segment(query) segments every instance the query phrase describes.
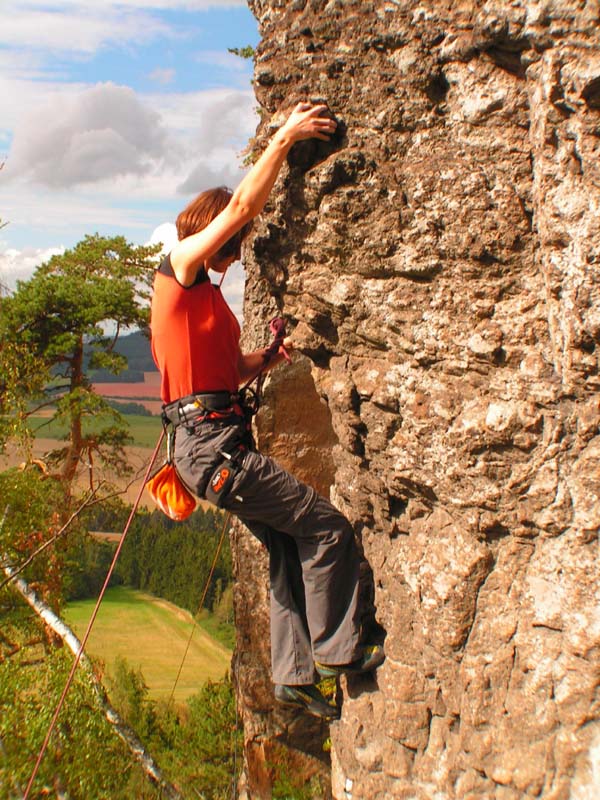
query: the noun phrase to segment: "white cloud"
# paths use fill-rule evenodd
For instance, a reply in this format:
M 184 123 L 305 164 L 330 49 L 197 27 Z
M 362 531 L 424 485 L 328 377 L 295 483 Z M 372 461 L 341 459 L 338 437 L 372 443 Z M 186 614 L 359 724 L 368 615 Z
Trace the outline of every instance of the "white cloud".
M 73 4 L 69 10 L 63 5 L 48 11 L 43 3 L 24 8 L 22 4 L 3 9 L 2 25 L 0 29 L 0 43 L 9 48 L 25 47 L 29 50 L 40 50 L 65 53 L 93 54 L 100 48 L 110 43 L 123 42 L 135 43 L 148 42 L 159 36 L 174 35 L 174 29 L 164 23 L 157 17 L 139 10 L 133 13 L 108 2 L 105 7 L 94 9 L 88 5 Z
M 31 278 L 36 268 L 53 256 L 63 254 L 66 249 L 62 246 L 42 249 L 30 248 L 19 250 L 12 248 L 0 252 L 0 284 L 12 291 L 16 288 L 17 281 Z
M 182 194 L 197 194 L 207 189 L 219 186 L 227 186 L 231 188 L 235 188 L 243 176 L 243 172 L 234 163 L 226 163 L 219 169 L 214 169 L 213 163 L 204 161 L 197 164 L 185 180 L 177 186 L 177 191 Z
M 176 227 L 174 223 L 167 222 L 161 224 L 155 228 L 148 243 L 150 245 L 161 243 L 163 246 L 161 252 L 165 255 L 170 252 L 178 240 Z
M 100 190 L 95 186 L 87 191 L 77 190 L 50 190 L 38 186 L 33 193 L 30 185 L 18 183 L 10 184 L 10 194 L 0 191 L 0 218 L 9 222 L 9 226 L 3 231 L 6 239 L 15 243 L 16 232 L 27 231 L 28 244 L 42 246 L 54 244 L 57 238 L 71 244 L 86 233 L 92 233 L 102 229 L 109 235 L 123 234 L 131 239 L 140 230 L 142 239 L 156 225 L 157 209 L 145 207 L 141 201 L 149 196 L 140 187 L 136 196 L 130 194 L 125 205 L 119 187 L 129 187 L 135 182 L 131 177 L 129 181 L 115 180 L 110 189 Z M 166 198 L 166 184 L 157 180 L 154 185 L 154 199 Z
M 6 179 L 20 176 L 50 187 L 65 187 L 108 179 L 127 174 L 142 175 L 149 172 L 167 152 L 167 135 L 159 114 L 140 101 L 133 90 L 111 84 L 100 84 L 69 97 L 57 97 L 52 104 L 38 109 L 23 118 L 14 133 L 13 146 L 9 154 L 6 170 Z
M 108 83 L 89 88 L 73 87 L 70 93 L 65 89 L 50 96 L 50 102 L 40 103 L 40 98 L 29 97 L 34 111 L 25 111 L 16 128 L 1 182 L 20 180 L 55 188 L 92 184 L 114 189 L 116 179 L 122 187 L 146 196 L 146 181 L 157 181 L 170 195 L 175 191 L 192 193 L 217 184 L 237 185 L 243 174 L 238 166 L 242 149 L 254 132 L 257 120 L 252 92 L 226 89 L 163 95 L 138 95 L 132 89 Z M 128 177 L 136 179 L 131 187 L 122 184 Z
M 206 50 L 197 54 L 194 58 L 196 62 L 203 64 L 208 64 L 217 66 L 224 70 L 246 74 L 247 70 L 247 65 L 242 57 L 229 52 L 218 51 L 214 50 Z
M 175 69 L 171 68 L 161 68 L 157 67 L 147 76 L 152 80 L 162 85 L 166 85 L 173 82 L 175 77 L 176 73 Z
M 213 148 L 228 143 L 234 143 L 247 140 L 248 135 L 255 130 L 257 124 L 256 99 L 251 89 L 246 90 L 223 88 L 190 92 L 170 92 L 166 94 L 149 93 L 144 95 L 144 102 L 153 108 L 159 109 L 164 118 L 168 120 L 169 128 L 176 130 L 190 137 L 190 144 L 197 149 L 200 144 L 202 149 Z
M 223 295 L 229 305 L 241 324 L 243 319 L 243 305 L 245 281 L 246 279 L 244 268 L 241 262 L 234 262 L 228 269 L 221 287 Z
M 174 135 L 176 131 L 184 156 L 181 162 L 181 175 L 176 185 L 177 193 L 193 194 L 216 185 L 237 186 L 244 174 L 241 168 L 242 152 L 248 141 L 254 134 L 258 120 L 255 108 L 256 102 L 251 90 L 216 89 L 187 94 L 170 94 L 165 97 L 145 97 L 150 106 L 160 107 Z
M 185 29 L 165 22 L 156 12 L 163 10 L 199 11 L 214 8 L 231 8 L 247 5 L 243 0 L 59 0 L 4 0 L 2 11 L 2 24 L 0 28 L 0 43 L 9 48 L 26 47 L 28 51 L 35 50 L 66 53 L 92 54 L 102 47 L 118 43 L 147 43 L 161 36 L 175 37 L 185 35 Z
M 27 77 L 19 78 L 6 77 L 4 73 L 4 63 L 3 55 L 0 49 L 0 97 L 2 97 L 2 114 L 0 118 L 0 131 L 6 136 L 13 138 L 15 129 L 20 126 L 23 120 L 33 115 L 42 108 L 49 108 L 52 119 L 55 115 L 54 109 L 60 107 L 62 103 L 89 88 L 83 84 L 36 80 Z M 47 125 L 44 119 L 43 130 Z
M 256 124 L 256 113 L 255 109 L 256 101 L 252 92 L 248 91 L 229 91 L 213 92 L 204 99 L 206 104 L 210 106 L 198 120 L 196 131 L 197 140 L 215 148 L 227 143 L 239 142 L 242 137 L 246 142 L 248 129 L 254 131 Z

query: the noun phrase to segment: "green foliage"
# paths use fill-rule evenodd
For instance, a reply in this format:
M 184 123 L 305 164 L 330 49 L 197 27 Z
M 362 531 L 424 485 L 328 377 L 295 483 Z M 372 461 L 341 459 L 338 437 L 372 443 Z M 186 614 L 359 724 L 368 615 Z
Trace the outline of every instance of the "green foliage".
M 124 720 L 137 732 L 141 739 L 148 741 L 154 736 L 158 729 L 156 711 L 153 703 L 148 700 L 148 689 L 141 671 L 130 669 L 125 658 L 116 658 L 114 669 L 114 675 L 110 680 L 112 702 L 119 710 Z
M 175 749 L 162 754 L 166 771 L 175 771 L 186 796 L 203 798 L 207 800 L 228 800 L 232 795 L 232 788 L 236 770 L 241 763 L 242 745 L 242 731 L 236 715 L 235 694 L 230 678 L 226 676 L 222 681 L 207 682 L 198 694 L 188 701 L 188 709 L 176 728 Z
M 118 574 L 124 583 L 168 600 L 194 614 L 198 613 L 201 596 L 209 574 L 223 524 L 223 514 L 216 510 L 199 508 L 183 523 L 174 522 L 159 511 L 150 512 L 142 511 L 138 512 L 123 546 L 118 565 Z M 205 603 L 205 608 L 212 609 L 215 604 L 216 592 L 222 593 L 232 580 L 231 550 L 226 536 L 213 576 Z
M 228 48 L 228 52 L 238 56 L 244 59 L 249 59 L 254 58 L 255 54 L 255 50 L 250 44 L 241 48 L 233 47 L 235 48 Z
M 152 414 L 146 407 L 139 403 L 135 402 L 125 402 L 113 400 L 108 400 L 109 406 L 119 412 L 120 414 L 127 415 L 152 416 Z
M 100 397 L 93 392 L 86 370 L 85 351 L 90 369 L 96 366 L 118 373 L 126 364 L 126 358 L 115 349 L 119 331 L 134 326 L 141 327 L 147 325 L 150 288 L 158 247 L 135 247 L 121 237 L 106 238 L 97 235 L 86 237 L 72 249 L 40 266 L 30 280 L 18 283 L 14 295 L 2 299 L 2 313 L 0 320 L 1 362 L 6 362 L 6 396 L 1 411 L 14 419 L 23 415 L 23 399 L 37 398 L 43 406 L 56 402 L 56 414 L 69 422 L 68 445 L 54 454 L 62 464 L 61 477 L 70 485 L 83 456 L 92 464 L 94 455 L 119 470 L 125 467 L 123 447 L 127 440 L 127 431 L 120 416 Z M 85 427 L 90 418 L 106 420 L 99 432 Z M 18 357 L 19 348 L 24 348 L 30 356 L 22 366 Z M 108 323 L 118 332 L 111 338 L 105 336 L 104 329 Z
M 127 800 L 133 797 L 149 800 L 159 797 L 133 760 L 129 752 L 115 735 L 99 710 L 94 692 L 84 674 L 78 672 L 41 765 L 34 787 L 33 797 L 62 795 L 77 798 L 110 798 L 114 800 Z M 62 649 L 47 650 L 38 628 L 37 639 L 25 638 L 22 625 L 11 626 L 11 618 L 4 617 L 0 666 L 0 797 L 21 796 L 28 781 L 72 662 L 71 654 Z
M 123 237 L 105 238 L 97 235 L 86 237 L 72 249 L 40 266 L 30 280 L 19 283 L 13 296 L 3 301 L 3 310 L 9 322 L 9 331 L 19 330 L 23 341 L 43 360 L 46 367 L 60 365 L 68 377 L 73 371 L 73 361 L 84 339 L 91 358 L 102 352 L 119 369 L 123 363 L 123 357 L 114 351 L 113 343 L 105 337 L 101 324 L 110 321 L 122 327 L 146 324 L 149 310 L 141 305 L 148 298 L 154 257 L 157 248 L 132 246 Z
M 26 423 L 28 405 L 31 397 L 39 396 L 44 389 L 46 374 L 40 371 L 37 358 L 22 341 L 12 341 L 0 335 L 0 451 L 4 450 L 7 440 L 18 438 L 26 445 L 30 444 L 30 433 Z M 4 300 L 0 300 L 0 320 L 4 312 Z M 0 321 L 0 334 L 2 333 L 2 325 Z
M 171 706 L 150 701 L 142 673 L 130 668 L 126 660 L 122 659 L 111 683 L 111 700 L 120 713 L 136 731 L 144 743 L 151 751 L 161 766 L 177 783 L 185 797 L 213 800 L 230 800 L 237 759 L 241 759 L 242 733 L 236 714 L 234 690 L 229 675 L 219 682 L 208 681 L 179 713 Z
M 62 484 L 57 480 L 47 477 L 34 467 L 25 470 L 11 469 L 0 474 L 0 496 L 1 500 L 0 519 L 4 516 L 4 522 L 0 531 L 0 555 L 14 568 L 20 566 L 30 554 L 54 536 L 61 527 L 62 516 L 57 509 L 65 509 L 67 502 Z M 62 573 L 65 554 L 65 541 L 51 547 L 23 572 L 23 576 L 42 598 L 54 608 L 58 608 L 62 599 Z
M 63 570 L 63 597 L 65 601 L 81 599 L 94 598 L 98 596 L 106 578 L 114 553 L 114 545 L 98 541 L 86 533 L 71 536 Z M 109 588 L 118 585 L 122 582 L 118 575 L 113 574 L 109 583 Z
M 213 604 L 213 613 L 209 614 L 204 608 L 198 618 L 198 623 L 208 634 L 228 648 L 233 649 L 235 645 L 234 611 L 233 604 L 233 583 L 228 584 L 225 589 L 221 591 L 222 579 L 217 579 Z
M 285 747 L 279 746 L 274 749 L 273 755 L 268 765 L 272 775 L 272 800 L 316 800 L 324 797 L 326 793 L 319 777 L 315 776 L 307 781 L 301 773 L 296 772 L 291 768 L 287 751 Z
M 99 532 L 120 532 L 123 530 L 131 511 L 131 505 L 125 502 L 122 498 L 117 496 L 109 499 L 85 510 L 82 515 L 83 523 L 87 530 Z
M 120 337 L 114 347 L 113 351 L 125 357 L 128 369 L 116 376 L 102 369 L 101 375 L 95 374 L 93 379 L 97 382 L 111 381 L 110 382 L 124 380 L 128 382 L 144 381 L 144 372 L 156 372 L 157 368 L 153 359 L 149 340 L 146 331 L 138 331 Z M 86 345 L 84 352 L 86 363 L 89 358 L 89 350 Z

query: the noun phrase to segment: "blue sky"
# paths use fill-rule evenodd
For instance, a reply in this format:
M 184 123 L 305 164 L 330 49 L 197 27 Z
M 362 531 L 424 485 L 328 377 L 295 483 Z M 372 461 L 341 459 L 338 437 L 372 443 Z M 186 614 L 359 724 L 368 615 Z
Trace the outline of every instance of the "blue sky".
M 229 53 L 227 49 L 258 44 L 257 23 L 243 0 L 4 0 L 0 38 L 0 95 L 4 99 L 0 125 L 0 155 L 6 158 L 0 175 L 0 218 L 10 224 L 0 230 L 0 283 L 12 289 L 17 279 L 27 278 L 42 260 L 71 246 L 88 233 L 121 234 L 137 244 L 170 238 L 174 216 L 197 192 L 220 183 L 235 185 L 243 175 L 240 153 L 256 128 L 256 103 L 251 85 L 252 63 Z M 238 268 L 225 280 L 238 313 L 243 275 Z

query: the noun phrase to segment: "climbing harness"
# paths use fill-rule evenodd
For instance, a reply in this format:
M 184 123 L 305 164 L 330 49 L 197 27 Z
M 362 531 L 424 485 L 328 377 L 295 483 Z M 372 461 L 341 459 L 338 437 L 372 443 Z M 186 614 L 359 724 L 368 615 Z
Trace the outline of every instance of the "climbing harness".
M 292 361 L 283 344 L 286 336 L 286 325 L 284 318 L 276 317 L 269 322 L 269 328 L 274 338 L 263 354 L 263 360 L 259 371 L 234 393 L 222 391 L 191 394 L 163 406 L 162 415 L 164 432 L 167 439 L 167 460 L 146 485 L 158 508 L 172 519 L 181 521 L 191 514 L 196 506 L 196 501 L 179 476 L 172 457 L 176 427 L 182 426 L 192 433 L 197 426 L 208 420 L 224 420 L 236 416 L 245 418 L 246 434 L 243 441 L 230 453 L 220 449 L 217 454 L 222 457 L 209 478 L 205 493 L 206 499 L 216 506 L 221 508 L 242 466 L 245 454 L 254 447 L 252 435 L 252 419 L 259 410 L 264 371 L 274 356 L 281 351 L 287 361 Z

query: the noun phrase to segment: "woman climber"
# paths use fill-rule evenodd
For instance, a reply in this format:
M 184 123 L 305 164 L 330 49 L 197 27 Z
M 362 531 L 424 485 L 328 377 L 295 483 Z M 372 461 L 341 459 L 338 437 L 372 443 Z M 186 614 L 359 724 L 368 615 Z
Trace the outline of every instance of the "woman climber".
M 250 230 L 252 219 L 262 210 L 286 156 L 294 142 L 314 137 L 327 142 L 337 126 L 325 106 L 299 103 L 273 137 L 264 152 L 233 193 L 220 187 L 200 194 L 177 218 L 178 242 L 156 272 L 151 314 L 152 350 L 161 375 L 161 392 L 166 414 L 176 426 L 175 465 L 182 480 L 198 497 L 207 497 L 237 516 L 268 549 L 270 559 L 271 635 L 272 673 L 277 701 L 289 706 L 299 706 L 324 719 L 339 718 L 339 709 L 327 701 L 314 682 L 320 676 L 368 672 L 381 664 L 385 657 L 381 646 L 360 643 L 358 596 L 359 558 L 352 528 L 346 518 L 326 500 L 254 448 L 242 402 L 238 394 L 239 385 L 282 361 L 292 342 L 287 337 L 278 352 L 258 351 L 242 355 L 239 345 L 240 327 L 218 288 L 209 281 L 207 269 L 223 274 L 240 255 L 241 244 Z

